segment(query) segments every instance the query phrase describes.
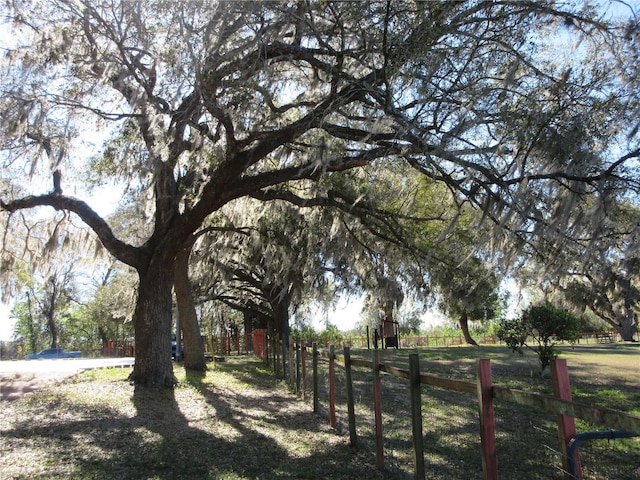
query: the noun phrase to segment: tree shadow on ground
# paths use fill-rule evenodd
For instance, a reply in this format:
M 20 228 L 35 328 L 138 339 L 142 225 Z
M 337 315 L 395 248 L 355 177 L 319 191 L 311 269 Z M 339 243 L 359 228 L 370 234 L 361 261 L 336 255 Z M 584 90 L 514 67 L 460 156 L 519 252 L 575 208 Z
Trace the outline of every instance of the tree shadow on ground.
M 256 387 L 251 389 L 223 389 L 189 376 L 187 380 L 215 410 L 221 419 L 244 440 L 244 455 L 235 467 L 237 473 L 250 478 L 384 478 L 399 478 L 377 472 L 374 467 L 375 463 L 370 453 L 355 450 L 348 447 L 348 437 L 339 436 L 327 426 L 326 419 L 313 414 L 308 406 L 286 391 L 277 379 L 260 372 L 263 366 L 262 362 L 249 360 L 238 365 L 228 366 L 230 372 L 239 383 Z M 316 437 L 319 441 L 314 444 Z
M 36 452 L 41 465 L 24 465 L 23 474 L 4 475 L 0 464 L 0 478 L 46 478 L 139 479 L 146 478 L 169 479 L 295 479 L 300 478 L 319 479 L 398 478 L 378 473 L 369 454 L 350 449 L 346 438 L 337 435 L 326 427 L 324 419 L 314 415 L 287 392 L 277 388 L 256 389 L 248 383 L 246 389 L 229 390 L 204 381 L 204 377 L 189 375 L 186 384 L 174 390 L 153 390 L 137 389 L 122 381 L 113 388 L 114 392 L 128 391 L 129 399 L 112 407 L 95 399 L 104 393 L 85 391 L 92 400 L 84 401 L 52 388 L 30 396 L 28 408 L 32 409 L 29 418 L 16 419 L 7 429 L 3 424 L 2 435 L 8 462 L 27 451 Z M 92 382 L 80 382 L 68 388 L 92 389 Z M 196 408 L 190 411 L 189 402 L 206 403 L 208 409 Z M 245 379 L 255 378 L 249 369 Z

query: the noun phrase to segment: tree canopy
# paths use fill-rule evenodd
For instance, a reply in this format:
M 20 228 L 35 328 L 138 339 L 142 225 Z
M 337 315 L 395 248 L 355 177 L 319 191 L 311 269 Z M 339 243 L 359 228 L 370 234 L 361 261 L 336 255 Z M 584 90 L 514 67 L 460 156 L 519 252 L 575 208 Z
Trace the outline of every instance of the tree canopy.
M 617 331 L 623 340 L 632 341 L 639 327 L 638 314 L 640 310 L 640 280 L 638 267 L 639 257 L 637 236 L 640 223 L 640 210 L 628 200 L 609 205 L 608 222 L 601 229 L 589 256 L 589 261 L 577 260 L 577 255 L 568 247 L 568 251 L 558 260 L 567 265 L 565 274 L 552 280 L 550 284 L 556 297 L 578 312 L 590 311 Z
M 395 164 L 413 169 L 449 188 L 454 196 L 496 227 L 495 241 L 499 248 L 548 245 L 559 249 L 563 238 L 576 238 L 596 227 L 611 197 L 637 194 L 638 125 L 638 25 L 631 14 L 612 15 L 590 5 L 547 1 L 459 2 L 372 1 L 368 2 L 203 2 L 53 0 L 2 4 L 2 17 L 12 36 L 4 36 L 0 91 L 2 168 L 0 206 L 10 225 L 18 211 L 44 206 L 72 213 L 88 225 L 113 256 L 136 270 L 140 278 L 135 315 L 136 357 L 133 381 L 154 387 L 175 383 L 170 357 L 171 296 L 177 257 L 211 214 L 241 196 L 331 199 L 318 180 L 356 168 L 374 170 Z M 92 184 L 109 185 L 115 180 L 137 209 L 136 229 L 118 235 L 96 208 L 101 199 L 81 200 L 82 191 Z M 593 197 L 589 208 L 576 208 L 586 195 Z

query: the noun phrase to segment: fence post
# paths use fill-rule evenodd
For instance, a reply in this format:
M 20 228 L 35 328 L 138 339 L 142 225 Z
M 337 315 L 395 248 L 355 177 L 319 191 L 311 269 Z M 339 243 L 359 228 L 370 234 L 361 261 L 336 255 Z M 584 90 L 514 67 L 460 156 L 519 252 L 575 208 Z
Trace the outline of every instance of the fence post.
M 477 387 L 481 433 L 482 463 L 483 469 L 483 478 L 486 480 L 498 480 L 494 412 L 490 359 L 479 359 L 477 366 L 477 376 L 478 380 Z
M 410 354 L 409 357 L 410 390 L 411 410 L 414 457 L 415 472 L 414 477 L 417 480 L 425 478 L 424 447 L 423 442 L 422 422 L 421 407 L 421 393 L 420 372 L 419 359 L 418 354 Z
M 284 375 L 284 371 L 282 371 L 282 366 L 283 362 L 282 357 L 284 350 L 283 346 L 283 342 L 281 338 L 277 338 L 276 343 L 276 356 L 277 354 L 276 363 L 277 363 L 276 368 L 276 374 L 277 378 L 285 379 Z
M 562 459 L 563 468 L 565 473 L 564 478 L 567 480 L 581 480 L 582 476 L 581 467 L 578 450 L 575 450 L 573 461 L 575 476 L 570 474 L 569 467 L 569 460 L 567 455 L 569 442 L 576 436 L 576 432 L 575 419 L 570 416 L 558 414 L 557 418 L 560 448 Z M 566 359 L 554 359 L 551 364 L 551 370 L 554 395 L 561 400 L 571 401 L 572 397 Z
M 277 379 L 278 377 L 278 356 L 277 341 L 276 337 L 275 332 L 272 332 L 271 345 L 272 343 L 272 349 L 273 359 L 272 357 L 273 365 L 273 370 L 276 377 Z
M 295 344 L 290 342 L 288 350 L 289 366 L 289 384 L 293 387 L 295 384 L 295 377 L 294 379 L 295 371 L 295 367 L 294 369 L 295 361 Z
M 351 368 L 350 347 L 344 347 L 345 368 L 346 388 L 347 405 L 350 440 L 351 446 L 355 447 L 357 443 L 357 439 L 355 419 L 354 402 L 354 398 Z
M 379 362 L 379 350 L 375 349 L 373 352 L 373 382 L 374 404 L 374 412 L 376 436 L 377 467 L 380 471 L 384 470 L 384 454 L 383 441 L 382 418 L 382 408 L 381 385 Z
M 307 351 L 306 342 L 303 342 L 301 349 L 302 377 L 302 385 L 303 399 L 306 400 L 307 398 L 307 374 L 306 363 Z
M 312 371 L 313 393 L 313 410 L 316 414 L 319 410 L 318 385 L 318 351 L 317 342 L 313 342 L 312 363 L 313 373 Z
M 335 386 L 335 345 L 330 345 L 329 362 L 329 402 L 330 424 L 332 428 L 336 428 L 336 418 L 335 401 L 336 397 Z
M 299 395 L 301 386 L 300 372 L 301 354 L 301 348 L 300 344 L 296 342 L 295 345 L 295 362 L 296 366 L 295 375 L 296 394 Z
M 288 345 L 285 341 L 285 339 L 283 335 L 281 342 L 282 348 L 282 378 L 286 383 L 288 374 L 287 371 L 287 366 L 289 351 Z

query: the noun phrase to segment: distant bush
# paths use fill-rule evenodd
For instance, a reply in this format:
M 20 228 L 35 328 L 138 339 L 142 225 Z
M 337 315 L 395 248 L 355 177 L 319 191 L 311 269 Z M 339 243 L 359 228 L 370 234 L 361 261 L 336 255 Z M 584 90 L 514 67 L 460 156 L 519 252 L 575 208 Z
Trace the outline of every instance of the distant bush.
M 557 307 L 548 302 L 530 306 L 519 318 L 512 320 L 501 320 L 497 330 L 497 335 L 513 351 L 522 354 L 524 348 L 528 348 L 536 353 L 540 362 L 542 375 L 553 359 L 557 358 L 558 354 L 554 346 L 561 341 L 575 342 L 579 339 L 582 329 L 581 319 L 568 311 Z

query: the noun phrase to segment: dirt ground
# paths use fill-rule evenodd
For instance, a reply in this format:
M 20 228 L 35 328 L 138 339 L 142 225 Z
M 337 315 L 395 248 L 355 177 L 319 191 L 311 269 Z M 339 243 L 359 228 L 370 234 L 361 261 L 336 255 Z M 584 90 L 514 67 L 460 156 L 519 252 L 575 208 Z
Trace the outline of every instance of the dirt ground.
M 73 374 L 59 372 L 51 373 L 36 373 L 32 372 L 20 373 L 15 373 L 0 373 L 0 402 L 14 401 L 20 398 L 26 394 L 30 393 L 46 385 L 50 385 L 61 381 Z
M 113 367 L 129 367 L 133 365 L 133 358 L 129 357 L 121 358 L 90 358 L 74 359 L 1 361 L 0 366 L 0 402 L 14 401 L 44 386 L 60 382 L 82 371 L 98 368 Z

